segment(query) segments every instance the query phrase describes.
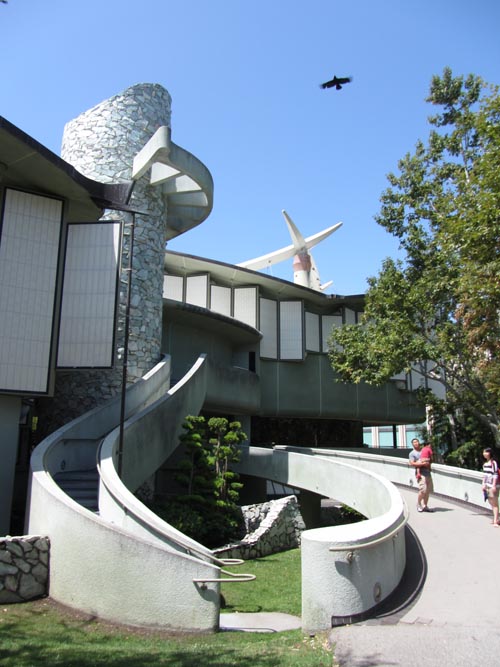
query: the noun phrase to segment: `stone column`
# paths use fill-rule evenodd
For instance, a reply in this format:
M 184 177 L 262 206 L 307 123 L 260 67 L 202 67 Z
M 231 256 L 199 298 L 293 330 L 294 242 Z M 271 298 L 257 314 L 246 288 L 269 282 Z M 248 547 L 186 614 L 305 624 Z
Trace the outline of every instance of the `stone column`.
M 84 112 L 65 126 L 62 145 L 62 157 L 84 175 L 98 181 L 112 183 L 131 181 L 133 159 L 160 126 L 170 126 L 171 98 L 167 90 L 156 84 L 138 84 Z M 132 280 L 129 348 L 128 357 L 128 383 L 141 377 L 155 365 L 160 357 L 162 322 L 163 267 L 167 216 L 166 203 L 159 190 L 148 185 L 149 177 L 149 173 L 136 183 L 130 204 L 133 208 L 148 213 L 136 217 Z M 119 359 L 115 359 L 115 367 L 108 370 L 59 371 L 57 375 L 55 402 L 51 402 L 50 412 L 54 422 L 48 430 L 75 417 L 118 393 L 121 387 L 122 367 Z M 126 302 L 127 272 L 121 273 L 118 326 L 116 348 L 123 347 L 124 316 Z M 126 224 L 122 267 L 128 266 L 128 260 L 130 227 Z M 104 218 L 131 220 L 130 214 L 108 211 Z

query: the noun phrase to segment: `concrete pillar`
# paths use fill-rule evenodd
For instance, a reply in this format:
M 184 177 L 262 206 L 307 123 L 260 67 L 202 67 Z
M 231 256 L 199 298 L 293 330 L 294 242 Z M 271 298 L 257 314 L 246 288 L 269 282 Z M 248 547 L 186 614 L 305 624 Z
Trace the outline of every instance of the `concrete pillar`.
M 247 440 L 244 444 L 251 444 L 251 415 L 235 415 L 234 420 L 240 422 L 242 431 L 246 434 Z
M 321 526 L 321 496 L 313 492 L 306 490 L 301 490 L 299 497 L 300 510 L 307 530 L 319 527 Z
M 244 485 L 240 492 L 239 505 L 246 505 L 267 502 L 267 480 L 263 478 L 240 474 L 240 482 Z
M 0 537 L 9 534 L 11 517 L 12 498 L 15 475 L 19 432 L 19 422 L 21 407 L 21 397 L 0 396 L 0 458 L 1 462 L 0 469 Z

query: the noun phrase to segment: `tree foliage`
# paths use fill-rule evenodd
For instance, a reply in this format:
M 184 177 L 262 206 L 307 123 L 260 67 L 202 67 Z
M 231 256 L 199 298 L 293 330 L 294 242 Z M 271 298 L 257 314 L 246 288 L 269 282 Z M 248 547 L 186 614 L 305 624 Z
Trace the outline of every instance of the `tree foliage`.
M 447 67 L 441 76 L 433 76 L 427 100 L 438 112 L 428 118 L 431 129 L 426 145 L 420 140 L 413 151 L 398 161 L 398 174 L 388 174 L 389 186 L 381 196 L 381 209 L 375 220 L 399 240 L 402 259 L 386 258 L 378 276 L 370 278 L 362 324 L 336 329 L 331 335 L 329 353 L 332 365 L 344 381 L 382 384 L 397 374 L 416 369 L 425 381 L 442 382 L 447 392 L 445 411 L 465 411 L 486 426 L 492 438 L 499 444 L 500 366 L 500 100 L 498 88 L 487 86 L 479 76 L 455 77 Z
M 239 460 L 239 452 L 238 445 L 246 439 L 246 434 L 242 431 L 240 421 L 229 422 L 226 418 L 214 417 L 207 420 L 202 416 L 187 416 L 183 425 L 184 432 L 181 437 L 185 453 L 174 478 L 183 489 L 182 493 L 157 511 L 178 529 L 211 548 L 221 546 L 231 540 L 241 537 L 244 533 L 241 512 L 237 505 L 241 485 L 238 474 L 231 470 L 231 464 Z

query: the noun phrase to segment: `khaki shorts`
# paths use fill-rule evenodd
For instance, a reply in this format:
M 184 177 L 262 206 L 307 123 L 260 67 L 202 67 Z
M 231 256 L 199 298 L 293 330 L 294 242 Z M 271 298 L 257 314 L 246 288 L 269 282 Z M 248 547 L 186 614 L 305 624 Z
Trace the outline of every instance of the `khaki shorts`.
M 418 487 L 420 491 L 428 493 L 432 493 L 433 491 L 433 483 L 432 476 L 423 476 L 422 474 L 418 480 Z

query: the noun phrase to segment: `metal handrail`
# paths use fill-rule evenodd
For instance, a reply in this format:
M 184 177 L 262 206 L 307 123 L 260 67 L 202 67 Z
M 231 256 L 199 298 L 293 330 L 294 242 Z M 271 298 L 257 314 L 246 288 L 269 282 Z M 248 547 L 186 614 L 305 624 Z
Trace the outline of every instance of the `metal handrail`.
M 185 541 L 179 536 L 165 535 L 170 541 L 184 549 L 186 554 L 190 555 L 196 558 L 200 557 L 218 566 L 234 566 L 243 564 L 245 562 L 243 559 L 219 558 L 212 554 L 208 553 L 201 548 L 197 549 L 191 542 Z M 96 457 L 98 462 L 97 467 L 100 479 L 112 496 L 114 500 L 121 508 L 131 515 L 140 520 L 145 520 L 141 516 L 126 504 L 125 501 L 118 497 L 112 491 L 106 483 L 105 478 L 101 475 L 100 454 L 104 440 L 103 438 L 97 449 Z M 158 535 L 162 536 L 161 531 L 154 527 L 150 526 Z
M 365 543 L 329 547 L 329 551 L 333 552 L 342 551 L 354 552 L 354 551 L 374 546 L 389 539 L 398 533 L 407 524 L 409 517 L 408 509 L 405 501 L 403 499 L 404 505 L 404 514 L 402 523 L 388 533 L 368 542 L 363 542 Z
M 256 575 L 251 574 L 247 573 L 241 574 L 234 574 L 225 570 L 221 569 L 221 572 L 229 576 L 226 578 L 197 578 L 193 579 L 193 583 L 199 583 L 203 585 L 210 583 L 220 583 L 224 582 L 233 583 L 238 583 L 247 581 L 251 581 L 256 579 Z

